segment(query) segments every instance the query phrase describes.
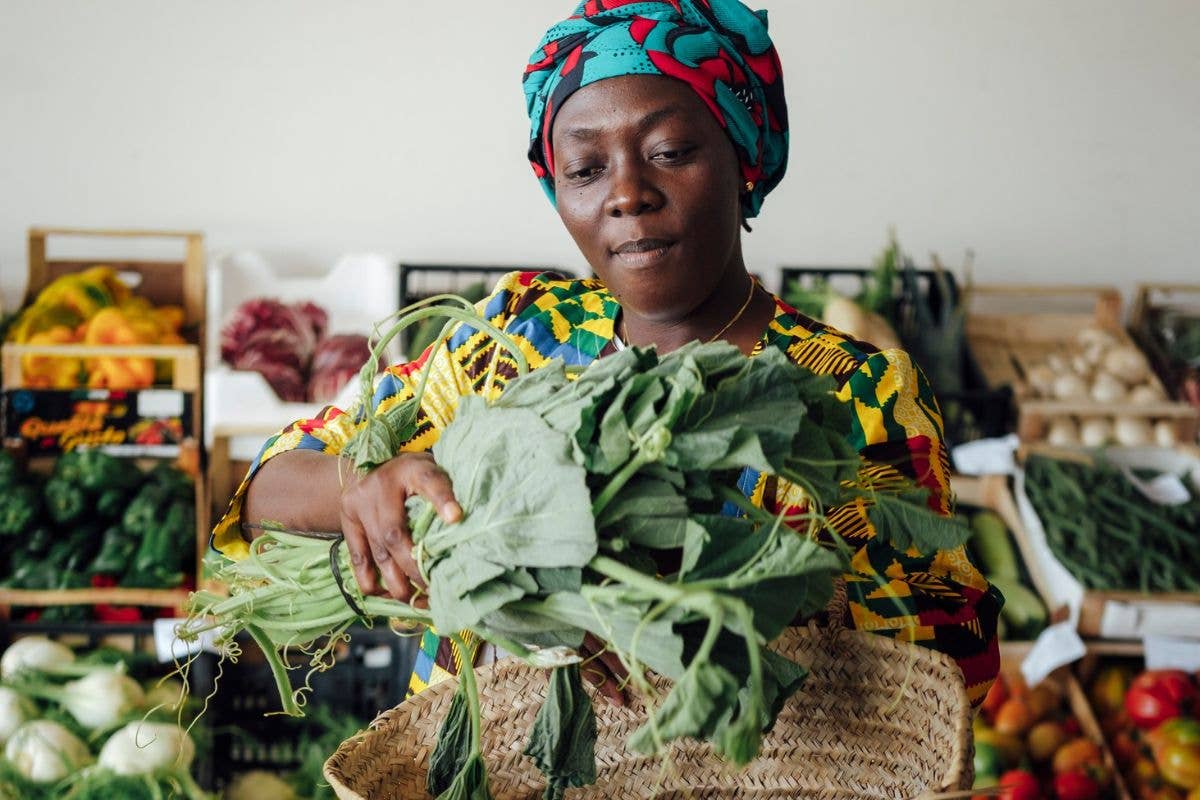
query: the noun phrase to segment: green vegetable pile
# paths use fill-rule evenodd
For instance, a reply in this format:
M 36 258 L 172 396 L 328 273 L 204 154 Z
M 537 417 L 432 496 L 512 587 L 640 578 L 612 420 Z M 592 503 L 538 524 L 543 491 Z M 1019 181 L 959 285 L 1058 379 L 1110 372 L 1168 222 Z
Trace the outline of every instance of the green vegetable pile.
M 276 649 L 310 647 L 313 670 L 329 665 L 330 645 L 310 646 L 324 634 L 337 638 L 361 615 L 434 625 L 466 651 L 465 631 L 497 645 L 534 666 L 554 669 L 525 751 L 546 776 L 548 799 L 595 780 L 595 716 L 580 679 L 578 648 L 587 631 L 604 641 L 625 663 L 636 687 L 648 693 L 647 669 L 671 678 L 675 686 L 627 744 L 638 752 L 657 753 L 674 738 L 704 739 L 736 766 L 754 759 L 762 738 L 807 670 L 767 648 L 789 624 L 828 605 L 836 577 L 847 568 L 846 550 L 826 523 L 823 509 L 861 497 L 869 501 L 871 518 L 895 548 L 928 551 L 962 544 L 969 530 L 928 510 L 926 492 L 910 485 L 856 486 L 859 458 L 846 441 L 851 412 L 832 394 L 833 382 L 796 366 L 774 348 L 751 360 L 728 344 L 689 345 L 660 358 L 653 350 L 630 348 L 571 375 L 560 361 L 510 381 L 497 400 L 466 396 L 432 452 L 450 476 L 465 514 L 459 523 L 445 524 L 422 498 L 409 501 L 415 555 L 429 586 L 429 611 L 388 599 L 363 596 L 354 581 L 343 542 L 269 530 L 254 541 L 248 558 L 221 568 L 231 596 L 196 593 L 185 639 L 215 629 L 226 642 L 243 629 L 263 648 L 275 670 L 285 710 L 298 714 L 301 700 Z M 445 800 L 490 797 L 480 741 L 480 711 L 473 670 L 465 669 L 429 765 L 428 790 Z M 381 415 L 367 415 L 347 453 L 363 471 L 392 458 L 414 429 L 422 384 L 413 399 Z M 736 484 L 745 466 L 802 485 L 812 500 L 806 512 L 784 520 L 751 505 Z M 504 334 L 456 307 L 440 312 L 489 331 L 526 371 L 518 350 Z M 422 309 L 402 319 L 402 325 L 438 309 Z
M 1116 468 L 1103 462 L 1091 465 L 1059 460 L 1044 456 L 1030 456 L 1025 463 L 1025 490 L 1045 529 L 1048 545 L 1060 562 L 1088 589 L 1102 590 L 1179 591 L 1200 591 L 1200 560 L 1196 546 L 1196 532 L 1200 525 L 1200 498 L 1193 489 L 1189 502 L 1171 506 L 1153 504 Z
M 69 451 L 58 458 L 49 477 L 22 472 L 8 453 L 0 451 L 0 573 L 4 587 L 47 590 L 88 587 L 95 576 L 105 576 L 123 587 L 170 588 L 181 585 L 195 542 L 195 502 L 192 478 L 164 462 L 145 474 L 133 463 L 93 449 Z M 54 610 L 57 616 L 87 614 L 86 607 Z

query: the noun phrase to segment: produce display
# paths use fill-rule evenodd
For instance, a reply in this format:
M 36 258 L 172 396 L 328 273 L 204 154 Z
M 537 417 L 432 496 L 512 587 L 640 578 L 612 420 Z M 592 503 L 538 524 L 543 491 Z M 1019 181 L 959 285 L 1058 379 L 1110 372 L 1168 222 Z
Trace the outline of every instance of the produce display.
M 1192 488 L 1189 501 L 1175 505 L 1159 505 L 1150 501 L 1116 468 L 1101 461 L 1090 465 L 1032 454 L 1025 462 L 1025 490 L 1045 529 L 1047 543 L 1057 559 L 1088 589 L 1174 592 L 1179 591 L 1200 591 L 1200 562 L 1195 545 L 1200 523 L 1200 498 Z
M 1018 673 L 1003 673 L 987 695 L 974 724 L 975 762 L 975 789 L 1003 786 L 1005 790 L 997 796 L 1009 800 L 1037 800 L 1041 798 L 1060 800 L 1098 800 L 1115 796 L 1113 774 L 1107 763 L 1100 743 L 1084 734 L 1080 721 L 1072 712 L 1062 687 L 1048 681 L 1030 689 Z
M 939 549 L 965 541 L 966 527 L 929 511 L 926 492 L 899 480 L 882 487 L 854 488 L 859 458 L 845 441 L 849 411 L 831 392 L 832 385 L 772 350 L 750 360 L 728 344 L 689 345 L 662 357 L 634 347 L 595 362 L 570 381 L 560 361 L 528 374 L 521 350 L 463 300 L 456 308 L 423 308 L 409 314 L 375 347 L 375 354 L 404 326 L 436 314 L 484 329 L 511 353 L 519 374 L 495 402 L 466 396 L 434 448 L 434 457 L 449 472 L 466 515 L 457 523 L 443 523 L 420 497 L 409 501 L 416 555 L 429 586 L 428 609 L 363 594 L 354 581 L 344 543 L 270 529 L 253 541 L 250 555 L 219 570 L 230 594 L 195 593 L 184 639 L 212 631 L 222 638 L 244 631 L 254 638 L 276 669 L 284 710 L 297 714 L 299 707 L 277 647 L 295 647 L 344 630 L 361 615 L 432 624 L 440 631 L 469 631 L 537 667 L 555 670 L 525 751 L 546 776 L 548 798 L 594 780 L 595 717 L 580 679 L 577 649 L 586 631 L 608 642 L 628 666 L 635 685 L 647 693 L 646 668 L 674 680 L 674 687 L 628 745 L 653 755 L 677 737 L 707 740 L 734 765 L 745 765 L 758 753 L 761 736 L 805 677 L 805 669 L 766 647 L 795 619 L 823 609 L 832 596 L 834 579 L 846 566 L 842 549 L 817 541 L 828 530 L 822 509 L 860 497 L 896 548 Z M 472 669 L 466 669 L 430 761 L 429 792 L 447 797 L 485 796 L 487 780 L 480 742 L 480 713 Z M 812 498 L 804 537 L 749 502 L 734 486 L 745 465 L 798 481 Z M 414 429 L 422 384 L 413 399 L 365 423 L 345 453 L 363 471 L 392 458 Z M 362 372 L 363 393 L 370 399 L 374 363 Z M 718 514 L 727 501 L 745 510 L 744 518 Z M 313 648 L 311 668 L 324 666 L 327 649 Z
M 194 479 L 167 462 L 144 472 L 133 462 L 91 449 L 70 451 L 57 458 L 49 475 L 22 471 L 9 453 L 0 451 L 0 586 L 17 589 L 66 589 L 113 585 L 143 588 L 173 588 L 183 585 L 191 566 L 196 533 Z M 84 619 L 89 613 L 84 606 L 62 606 L 42 610 L 40 619 Z M 141 618 L 138 609 L 97 609 L 99 616 L 115 621 Z
M 1200 677 L 1180 670 L 1153 670 L 1138 672 L 1122 664 L 1111 664 L 1099 670 L 1089 686 L 1089 697 L 1105 731 L 1110 747 L 1133 796 L 1139 800 L 1198 800 L 1200 794 Z
M 4 752 L 0 764 L 0 798 L 27 800 L 158 800 L 169 796 L 186 800 L 210 800 L 188 772 L 204 740 L 201 729 L 192 726 L 198 703 L 187 699 L 182 682 L 149 677 L 134 680 L 134 672 L 144 672 L 144 659 L 112 650 L 98 650 L 79 657 L 68 647 L 40 635 L 16 639 L 0 657 L 0 742 Z
M 1085 327 L 1077 333 L 1076 340 L 1026 370 L 1028 397 L 1072 402 L 1095 403 L 1097 411 L 1091 415 L 1057 415 L 1052 418 L 1045 439 L 1051 445 L 1098 447 L 1113 444 L 1132 446 L 1153 444 L 1169 447 L 1176 443 L 1176 424 L 1170 419 L 1156 419 L 1141 412 L 1140 408 L 1169 401 L 1166 394 L 1142 352 L 1125 337 L 1099 327 Z
M 957 513 L 967 520 L 972 532 L 967 546 L 973 562 L 983 573 L 989 582 L 1001 590 L 1005 600 L 1001 613 L 1000 640 L 1033 640 L 1045 627 L 1048 620 L 1047 608 L 1030 586 L 1030 580 L 1024 564 L 1016 548 L 1012 533 L 998 514 L 988 509 L 973 509 L 960 504 Z
M 184 344 L 181 330 L 184 320 L 184 310 L 177 306 L 154 306 L 147 300 L 134 294 L 111 267 L 99 265 L 82 271 L 61 276 L 41 290 L 32 304 L 22 310 L 8 328 L 4 341 L 17 344 L 38 345 L 134 346 Z M 27 388 L 66 389 L 80 387 L 133 390 L 147 388 L 170 380 L 171 363 L 150 358 L 128 356 L 87 358 L 30 354 L 22 357 L 22 384 Z
M 324 309 L 311 302 L 288 304 L 269 298 L 255 298 L 240 304 L 221 331 L 220 347 L 221 359 L 235 369 L 258 371 L 282 401 L 329 403 L 358 372 L 370 355 L 367 336 L 355 334 L 326 335 L 328 315 Z

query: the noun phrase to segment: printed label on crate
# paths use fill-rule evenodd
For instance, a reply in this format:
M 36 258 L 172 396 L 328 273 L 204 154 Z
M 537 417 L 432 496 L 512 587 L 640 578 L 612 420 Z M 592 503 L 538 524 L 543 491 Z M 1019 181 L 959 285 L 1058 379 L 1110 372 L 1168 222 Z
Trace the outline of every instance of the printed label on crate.
M 182 442 L 196 433 L 192 430 L 194 394 L 175 390 L 93 390 L 11 389 L 2 394 L 4 439 L 22 442 L 31 456 L 58 454 L 79 447 L 98 447 L 114 455 L 136 457 L 177 455 Z

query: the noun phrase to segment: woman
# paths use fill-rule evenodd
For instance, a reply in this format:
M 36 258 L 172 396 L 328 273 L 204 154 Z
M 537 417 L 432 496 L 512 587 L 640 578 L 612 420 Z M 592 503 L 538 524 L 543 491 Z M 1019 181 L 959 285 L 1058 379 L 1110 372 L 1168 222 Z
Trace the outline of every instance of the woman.
M 557 357 L 581 366 L 631 344 L 671 351 L 690 341 L 724 339 L 750 355 L 780 347 L 798 364 L 835 377 L 842 401 L 853 404 L 854 422 L 847 435 L 863 457 L 860 476 L 877 482 L 900 473 L 931 489 L 930 505 L 947 514 L 952 502 L 939 412 L 927 382 L 902 350 L 879 351 L 800 315 L 754 281 L 743 262 L 739 231 L 785 172 L 788 130 L 779 60 L 767 34 L 766 17 L 733 0 L 589 0 L 546 34 L 526 69 L 524 82 L 531 123 L 530 161 L 550 200 L 598 279 L 567 282 L 549 274 L 513 273 L 480 306 L 488 319 L 518 341 L 534 369 Z M 481 392 L 497 346 L 483 334 L 461 326 L 438 356 L 389 368 L 376 389 L 373 406 L 378 414 L 409 397 L 422 371 L 431 370 L 417 432 L 396 458 L 363 478 L 339 478 L 339 453 L 354 430 L 353 416 L 332 407 L 269 438 L 214 534 L 214 547 L 235 558 L 247 552 L 239 522 L 273 520 L 300 529 L 343 530 L 361 588 L 409 599 L 420 576 L 414 565 L 403 500 L 414 493 L 431 500 L 447 522 L 462 515 L 448 478 L 427 452 L 450 420 L 459 396 Z M 973 703 L 981 701 L 998 669 L 996 623 L 1001 600 L 959 549 L 925 555 L 896 552 L 876 537 L 862 501 L 828 512 L 833 526 L 857 550 L 847 577 L 850 625 L 939 649 L 958 659 Z M 753 502 L 774 512 L 803 508 L 806 497 L 795 485 L 747 469 L 739 485 Z M 426 632 L 411 684 L 414 692 L 455 672 L 461 656 L 432 632 Z M 602 687 L 618 703 L 619 664 L 601 653 Z M 516 370 L 500 353 L 497 393 Z

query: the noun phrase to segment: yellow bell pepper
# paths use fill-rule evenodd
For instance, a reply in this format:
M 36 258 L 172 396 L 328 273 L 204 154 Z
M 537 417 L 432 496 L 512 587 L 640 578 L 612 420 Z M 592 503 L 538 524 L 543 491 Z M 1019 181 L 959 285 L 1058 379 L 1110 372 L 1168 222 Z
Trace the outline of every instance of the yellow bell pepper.
M 82 383 L 84 365 L 80 358 L 45 355 L 26 355 L 21 358 L 22 384 L 28 388 L 66 389 L 79 387 Z M 34 345 L 56 345 L 73 343 L 78 341 L 73 329 L 67 326 L 59 325 L 32 335 L 25 344 Z
M 105 357 L 89 360 L 89 387 L 115 389 L 138 389 L 153 386 L 155 378 L 155 365 L 153 359 L 140 357 Z M 87 345 L 135 345 L 156 343 L 152 337 L 148 341 L 119 307 L 110 307 L 100 310 L 88 323 L 84 341 Z
M 19 344 L 30 342 L 33 336 L 57 327 L 67 327 L 73 329 L 84 321 L 75 311 L 65 307 L 32 305 L 23 310 L 8 332 L 7 341 Z

